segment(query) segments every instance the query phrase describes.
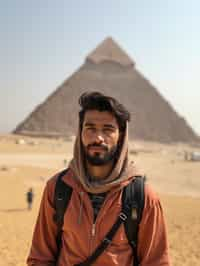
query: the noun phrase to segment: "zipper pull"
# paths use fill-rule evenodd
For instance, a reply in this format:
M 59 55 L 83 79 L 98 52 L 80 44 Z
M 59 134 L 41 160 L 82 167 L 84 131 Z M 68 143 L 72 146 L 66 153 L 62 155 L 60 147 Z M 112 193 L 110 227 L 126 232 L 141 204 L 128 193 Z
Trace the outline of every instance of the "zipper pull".
M 92 235 L 94 238 L 95 234 L 95 224 L 93 224 L 92 227 Z

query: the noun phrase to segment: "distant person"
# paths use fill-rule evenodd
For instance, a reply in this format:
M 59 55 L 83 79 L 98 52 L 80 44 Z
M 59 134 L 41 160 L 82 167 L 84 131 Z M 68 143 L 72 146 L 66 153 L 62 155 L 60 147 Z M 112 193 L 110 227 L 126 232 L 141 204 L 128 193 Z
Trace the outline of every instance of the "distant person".
M 67 165 L 67 159 L 64 159 L 63 162 L 65 168 Z
M 79 102 L 81 109 L 79 113 L 79 130 L 75 141 L 73 158 L 69 164 L 69 168 L 59 173 L 48 181 L 44 190 L 39 213 L 33 236 L 32 245 L 27 261 L 28 266 L 54 265 L 61 266 L 87 266 L 91 265 L 98 266 L 170 266 L 165 222 L 160 201 L 155 192 L 150 188 L 133 162 L 129 162 L 128 151 L 128 123 L 130 119 L 130 114 L 126 107 L 115 99 L 98 92 L 92 92 L 81 95 Z
M 34 195 L 33 190 L 31 187 L 26 194 L 26 198 L 28 207 L 28 210 L 31 210 L 32 208 L 33 201 Z

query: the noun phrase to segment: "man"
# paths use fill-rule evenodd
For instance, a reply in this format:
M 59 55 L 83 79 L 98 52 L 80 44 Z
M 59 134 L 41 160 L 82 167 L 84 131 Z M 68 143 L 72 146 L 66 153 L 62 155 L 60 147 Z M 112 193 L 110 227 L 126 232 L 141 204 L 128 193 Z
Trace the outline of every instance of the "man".
M 32 209 L 32 205 L 34 196 L 33 189 L 31 188 L 27 191 L 26 195 L 26 199 L 28 207 L 28 210 L 31 210 Z
M 37 221 L 33 237 L 32 246 L 27 262 L 28 266 L 71 266 L 84 262 L 94 251 L 99 245 L 118 217 L 122 207 L 121 201 L 123 188 L 129 184 L 134 178 L 140 174 L 133 163 L 128 162 L 128 123 L 130 119 L 130 114 L 123 105 L 119 103 L 116 99 L 109 97 L 97 92 L 84 93 L 79 100 L 81 108 L 79 115 L 79 131 L 75 142 L 73 158 L 69 165 L 69 169 L 63 178 L 64 182 L 73 188 L 73 192 L 68 206 L 64 216 L 64 222 L 62 228 L 62 243 L 59 249 L 56 240 L 58 232 L 57 226 L 53 220 L 55 213 L 54 199 L 55 185 L 58 175 L 49 180 L 45 188 Z M 141 266 L 169 266 L 168 248 L 165 224 L 162 210 L 159 199 L 146 183 L 145 188 L 145 201 L 142 218 L 139 228 L 138 237 L 138 256 Z M 111 243 L 95 261 L 92 265 L 101 266 L 132 266 L 134 261 L 132 249 L 128 242 L 123 225 L 121 225 Z

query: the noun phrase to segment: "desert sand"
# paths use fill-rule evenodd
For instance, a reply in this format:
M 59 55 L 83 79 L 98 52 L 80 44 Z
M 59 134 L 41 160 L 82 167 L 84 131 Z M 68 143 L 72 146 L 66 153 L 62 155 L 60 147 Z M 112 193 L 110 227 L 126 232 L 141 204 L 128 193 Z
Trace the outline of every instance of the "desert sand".
M 32 234 L 37 215 L 43 189 L 47 180 L 58 171 L 66 167 L 72 155 L 73 145 L 73 140 L 58 140 L 26 137 L 10 135 L 0 135 L 0 178 L 1 182 L 0 193 L 0 266 L 25 266 L 27 257 L 31 243 Z M 131 159 L 135 161 L 143 170 L 147 177 L 147 181 L 151 184 L 160 196 L 166 218 L 168 233 L 172 265 L 179 266 L 200 266 L 200 175 L 200 162 L 189 162 L 184 160 L 184 151 L 190 151 L 198 149 L 194 146 L 175 144 L 167 145 L 156 143 L 138 141 L 130 142 L 130 149 Z M 26 199 L 26 192 L 32 186 L 35 195 L 33 207 L 31 211 L 27 210 Z

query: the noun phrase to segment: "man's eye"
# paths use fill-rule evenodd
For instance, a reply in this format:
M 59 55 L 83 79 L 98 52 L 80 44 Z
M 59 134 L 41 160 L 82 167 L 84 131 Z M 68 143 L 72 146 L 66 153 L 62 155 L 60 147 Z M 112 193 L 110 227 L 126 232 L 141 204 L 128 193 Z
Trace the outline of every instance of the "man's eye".
M 91 127 L 88 127 L 87 130 L 90 131 L 95 131 L 95 128 Z
M 114 129 L 110 128 L 106 128 L 105 127 L 104 132 L 109 133 L 113 133 L 114 131 Z

